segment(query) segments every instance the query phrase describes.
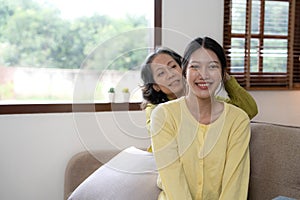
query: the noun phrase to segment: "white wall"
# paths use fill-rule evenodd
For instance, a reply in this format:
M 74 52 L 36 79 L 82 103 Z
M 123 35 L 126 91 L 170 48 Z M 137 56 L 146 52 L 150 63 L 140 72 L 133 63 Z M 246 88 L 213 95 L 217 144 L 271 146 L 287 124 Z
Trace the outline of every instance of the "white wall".
M 85 150 L 106 149 L 123 149 L 130 146 L 135 146 L 143 149 L 149 145 L 148 135 L 145 126 L 145 113 L 141 111 L 128 112 L 124 112 L 104 113 L 52 114 L 20 115 L 0 115 L 1 136 L 0 145 L 0 200 L 63 200 L 64 174 L 67 162 L 75 153 Z
M 162 23 L 163 29 L 163 46 L 167 46 L 173 49 L 178 51 L 179 53 L 183 53 L 184 48 L 188 42 L 196 37 L 200 37 L 209 36 L 221 43 L 223 36 L 223 1 L 217 0 L 189 0 L 185 1 L 179 0 L 163 0 L 163 9 L 162 13 L 163 19 Z
M 145 114 L 141 111 L 135 112 L 92 113 L 66 114 L 44 114 L 22 115 L 0 115 L 0 159 L 0 199 L 7 200 L 36 200 L 63 200 L 63 193 L 64 171 L 68 160 L 76 153 L 83 150 L 121 148 L 133 145 L 139 147 L 146 147 L 149 143 L 144 125 L 145 121 Z M 172 31 L 164 31 L 163 44 L 175 48 L 181 53 L 189 38 L 206 35 L 210 36 L 221 42 L 222 41 L 223 3 L 218 0 L 163 0 L 163 26 Z M 259 106 L 259 113 L 254 120 L 300 126 L 300 105 L 300 91 L 251 91 Z
M 267 122 L 287 125 L 296 126 L 300 126 L 300 90 L 296 91 L 249 91 L 255 99 L 257 103 L 259 111 L 258 115 L 252 120 L 256 121 Z

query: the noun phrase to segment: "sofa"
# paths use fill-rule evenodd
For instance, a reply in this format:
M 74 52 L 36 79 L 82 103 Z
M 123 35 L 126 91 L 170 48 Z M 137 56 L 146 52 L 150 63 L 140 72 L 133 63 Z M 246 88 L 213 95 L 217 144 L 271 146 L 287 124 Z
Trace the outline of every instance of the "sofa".
M 276 124 L 257 122 L 251 122 L 250 158 L 251 162 L 250 171 L 250 179 L 248 197 L 249 200 L 270 200 L 280 196 L 288 197 L 292 199 L 300 199 L 300 127 L 287 126 Z M 64 198 L 66 200 L 77 187 L 93 173 L 115 156 L 119 154 L 122 150 L 100 150 L 102 151 L 89 152 L 87 151 L 81 152 L 73 156 L 68 163 L 65 171 Z M 155 190 L 155 196 L 160 190 Z

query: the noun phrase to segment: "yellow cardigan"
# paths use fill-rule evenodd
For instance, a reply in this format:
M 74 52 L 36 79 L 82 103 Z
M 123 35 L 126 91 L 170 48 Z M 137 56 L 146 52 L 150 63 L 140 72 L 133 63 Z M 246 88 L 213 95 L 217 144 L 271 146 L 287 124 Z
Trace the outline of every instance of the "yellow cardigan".
M 247 199 L 248 186 L 250 166 L 249 152 L 250 130 L 250 120 L 246 113 L 240 109 L 234 106 L 224 102 L 224 110 L 217 120 L 208 125 L 200 124 L 190 113 L 185 102 L 185 97 L 159 105 L 153 112 L 151 118 L 151 128 L 150 128 L 153 151 L 161 180 L 163 190 L 158 199 L 179 200 L 230 200 L 234 199 L 243 200 Z
M 251 119 L 257 115 L 258 111 L 257 105 L 255 101 L 251 95 L 242 87 L 239 84 L 233 76 L 231 76 L 231 78 L 225 82 L 225 89 L 228 93 L 229 99 L 221 97 L 217 97 L 218 100 L 221 100 L 234 105 L 244 110 L 248 115 L 250 119 Z M 146 116 L 146 124 L 148 131 L 149 135 L 150 133 L 150 120 L 151 114 L 153 110 L 157 105 L 152 104 L 148 104 L 145 110 Z M 149 152 L 152 152 L 152 148 L 151 145 L 148 149 Z

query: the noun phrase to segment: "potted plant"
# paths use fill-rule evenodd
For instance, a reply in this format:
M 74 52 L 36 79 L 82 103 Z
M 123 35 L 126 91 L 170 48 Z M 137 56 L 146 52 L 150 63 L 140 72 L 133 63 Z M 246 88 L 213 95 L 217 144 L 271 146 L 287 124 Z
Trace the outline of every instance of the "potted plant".
M 115 100 L 115 90 L 112 86 L 110 89 L 109 87 L 108 94 L 109 102 L 114 102 Z
M 123 99 L 124 102 L 129 102 L 130 97 L 130 93 L 128 88 L 124 88 L 122 89 Z

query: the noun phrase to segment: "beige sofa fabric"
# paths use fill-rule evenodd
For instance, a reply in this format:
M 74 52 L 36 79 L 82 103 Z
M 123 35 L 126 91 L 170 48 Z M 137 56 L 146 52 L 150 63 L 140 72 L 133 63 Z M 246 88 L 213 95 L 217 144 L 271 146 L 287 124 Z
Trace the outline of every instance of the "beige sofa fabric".
M 278 196 L 285 196 L 297 199 L 300 199 L 300 127 L 292 127 L 277 125 L 257 123 L 252 123 L 251 128 L 250 157 L 251 157 L 251 172 L 249 192 L 249 199 L 254 200 L 265 200 L 274 198 Z

